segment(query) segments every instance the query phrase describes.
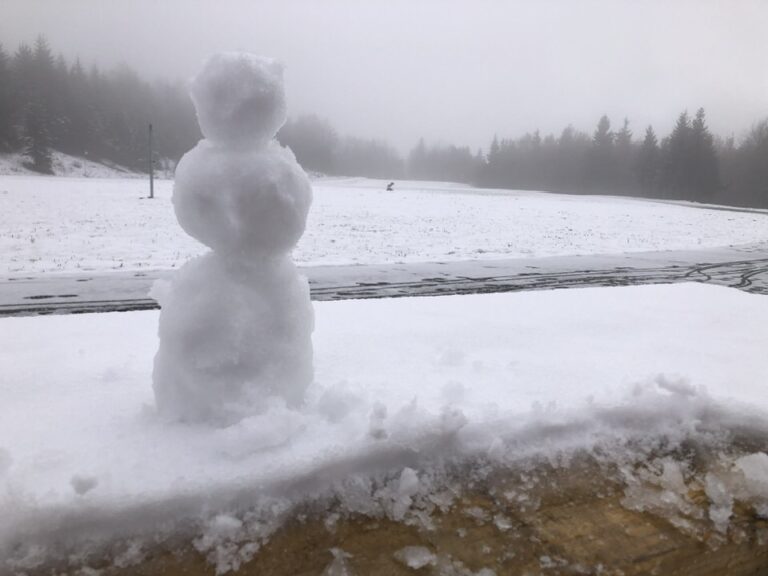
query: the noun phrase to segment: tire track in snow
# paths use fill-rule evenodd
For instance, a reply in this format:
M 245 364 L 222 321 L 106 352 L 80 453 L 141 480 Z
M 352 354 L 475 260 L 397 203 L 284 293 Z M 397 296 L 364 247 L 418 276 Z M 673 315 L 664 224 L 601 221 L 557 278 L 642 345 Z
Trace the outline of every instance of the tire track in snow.
M 312 300 L 319 301 L 354 299 L 472 294 L 484 293 L 670 283 L 697 281 L 728 286 L 758 294 L 768 294 L 768 257 L 709 263 L 686 263 L 679 260 L 661 265 L 649 265 L 642 255 L 625 256 L 624 263 L 635 264 L 602 268 L 592 267 L 535 271 L 541 269 L 541 261 L 507 261 L 401 264 L 366 267 L 345 266 L 333 267 L 307 267 L 302 271 L 309 278 Z M 146 295 L 154 281 L 169 272 L 154 271 L 117 275 L 103 275 L 27 278 L 0 281 L 0 316 L 17 316 L 146 310 L 159 308 L 157 302 Z M 556 264 L 562 267 L 570 259 L 560 259 Z

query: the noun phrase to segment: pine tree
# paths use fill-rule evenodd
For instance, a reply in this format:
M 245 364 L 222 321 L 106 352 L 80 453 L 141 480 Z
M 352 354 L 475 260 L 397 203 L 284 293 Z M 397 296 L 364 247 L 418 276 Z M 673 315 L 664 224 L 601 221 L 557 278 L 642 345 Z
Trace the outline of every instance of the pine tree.
M 632 140 L 632 132 L 629 127 L 629 120 L 625 117 L 623 124 L 622 129 L 616 134 L 615 141 L 617 148 L 625 147 L 624 148 L 631 146 Z
M 56 96 L 51 99 L 51 136 L 58 149 L 69 152 L 74 152 L 72 141 L 72 125 L 71 112 L 73 107 L 71 91 L 69 81 L 69 72 L 68 65 L 63 55 L 59 54 L 55 61 L 50 80 L 50 85 L 46 88 Z
M 14 55 L 13 64 L 14 82 L 17 92 L 22 92 L 28 94 L 32 91 L 34 75 L 34 56 L 31 48 L 25 43 L 21 43 Z
M 487 155 L 485 163 L 479 171 L 479 181 L 481 185 L 490 186 L 496 186 L 501 184 L 503 179 L 501 175 L 502 162 L 501 155 L 501 146 L 497 135 L 494 135 L 493 139 L 489 147 L 489 151 Z
M 417 179 L 421 179 L 425 178 L 428 171 L 426 167 L 427 152 L 424 138 L 421 137 L 414 148 L 410 152 L 407 159 L 407 169 L 409 177 Z
M 588 163 L 588 168 L 587 185 L 597 191 L 607 191 L 615 184 L 614 179 L 614 168 L 613 164 L 614 146 L 614 133 L 610 130 L 611 124 L 607 115 L 603 115 L 600 119 L 594 133 Z
M 687 111 L 683 111 L 679 116 L 675 126 L 669 137 L 663 142 L 661 154 L 662 158 L 662 166 L 661 183 L 667 195 L 676 198 L 690 199 L 692 195 L 691 174 L 692 157 L 691 134 L 691 125 Z
M 593 137 L 593 143 L 595 148 L 604 150 L 609 149 L 612 147 L 614 140 L 614 135 L 610 128 L 611 126 L 610 121 L 607 115 L 603 115 L 599 121 Z
M 643 192 L 647 194 L 652 194 L 657 190 L 660 165 L 658 141 L 652 126 L 649 125 L 646 130 L 645 137 L 639 151 L 635 167 L 637 179 Z
M 69 129 L 67 144 L 73 154 L 88 155 L 93 153 L 97 147 L 95 143 L 96 133 L 95 115 L 93 110 L 94 104 L 94 95 L 90 87 L 88 78 L 78 57 L 70 69 L 68 76 L 68 81 L 70 96 L 68 111 Z
M 719 165 L 718 159 L 714 144 L 714 140 L 706 125 L 704 108 L 699 108 L 691 125 L 691 179 L 690 183 L 692 195 L 692 199 L 701 200 L 711 200 L 721 187 Z
M 0 43 L 0 152 L 9 152 L 13 147 L 13 126 L 12 113 L 13 109 L 10 89 L 12 80 L 9 59 Z
M 25 146 L 24 151 L 31 161 L 30 167 L 35 171 L 46 174 L 52 174 L 52 158 L 50 137 L 45 122 L 42 107 L 37 103 L 30 103 L 27 108 L 25 116 L 24 127 L 24 132 Z
M 634 164 L 635 160 L 634 155 L 634 149 L 632 139 L 632 132 L 629 126 L 629 120 L 625 118 L 621 129 L 616 135 L 615 139 L 614 160 L 613 167 L 615 183 L 618 189 L 631 194 L 635 189 Z
M 489 151 L 488 158 L 489 162 L 497 160 L 499 156 L 500 152 L 500 148 L 499 141 L 497 135 L 494 135 L 493 139 L 490 146 Z
M 568 192 L 584 192 L 586 154 L 591 143 L 588 135 L 576 131 L 570 124 L 563 130 L 557 143 L 556 158 L 554 165 L 554 186 L 556 190 Z
M 27 111 L 31 103 L 35 102 L 34 95 L 34 58 L 32 50 L 27 44 L 21 43 L 14 54 L 11 66 L 11 73 L 12 85 L 10 91 L 11 106 L 12 110 L 11 115 L 13 149 L 23 151 L 27 145 L 26 131 Z
M 40 105 L 36 113 L 40 122 L 42 122 L 50 140 L 54 132 L 55 116 L 58 106 L 57 100 L 60 96 L 60 91 L 55 89 L 55 67 L 53 54 L 45 37 L 41 35 L 36 40 L 33 53 L 32 68 L 32 87 L 31 100 Z
M 37 91 L 44 92 L 46 87 L 50 86 L 54 70 L 54 58 L 52 52 L 48 43 L 44 36 L 38 36 L 35 42 L 33 54 L 34 86 Z
M 768 206 L 768 118 L 753 126 L 739 149 L 739 162 L 737 178 L 734 183 L 733 200 L 741 204 L 756 206 Z

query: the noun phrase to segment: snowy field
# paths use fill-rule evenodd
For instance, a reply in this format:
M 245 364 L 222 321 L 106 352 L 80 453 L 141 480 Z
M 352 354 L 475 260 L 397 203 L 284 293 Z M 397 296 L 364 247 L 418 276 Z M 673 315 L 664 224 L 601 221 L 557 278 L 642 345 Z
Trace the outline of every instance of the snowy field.
M 594 254 L 717 247 L 768 241 L 768 213 L 721 211 L 624 198 L 592 196 L 572 196 L 532 192 L 478 190 L 459 185 L 422 182 L 398 182 L 394 192 L 386 192 L 383 181 L 360 179 L 314 180 L 314 198 L 307 229 L 294 255 L 300 264 L 362 264 L 530 257 L 579 254 Z M 0 275 L 17 275 L 90 270 L 171 269 L 206 249 L 181 231 L 170 204 L 172 181 L 163 180 L 156 182 L 156 201 L 147 200 L 148 182 L 134 179 L 54 178 L 23 176 L 0 176 Z
M 3 319 L 0 340 L 3 369 L 0 390 L 0 562 L 19 571 L 36 566 L 61 545 L 81 549 L 84 541 L 126 535 L 119 561 L 125 565 L 141 560 L 142 545 L 184 527 L 204 536 L 196 544 L 203 552 L 214 550 L 221 569 L 256 552 L 242 541 L 257 541 L 278 527 L 280 514 L 302 499 L 335 494 L 349 511 L 380 509 L 396 521 L 415 513 L 415 502 L 436 488 L 441 463 L 480 456 L 505 466 L 537 453 L 550 458 L 580 448 L 596 448 L 620 460 L 630 439 L 640 451 L 663 435 L 671 445 L 690 434 L 716 438 L 755 426 L 765 432 L 768 402 L 764 384 L 768 368 L 768 299 L 732 289 L 696 284 L 453 297 L 316 303 L 315 377 L 304 408 L 293 412 L 276 403 L 265 413 L 224 429 L 165 424 L 154 409 L 151 372 L 157 345 L 157 312 L 146 312 Z M 756 453 L 736 461 L 728 473 L 741 478 L 738 490 L 723 480 L 722 505 L 710 516 L 726 526 L 734 496 L 768 515 L 768 455 Z M 374 489 L 370 479 L 383 474 L 395 479 Z

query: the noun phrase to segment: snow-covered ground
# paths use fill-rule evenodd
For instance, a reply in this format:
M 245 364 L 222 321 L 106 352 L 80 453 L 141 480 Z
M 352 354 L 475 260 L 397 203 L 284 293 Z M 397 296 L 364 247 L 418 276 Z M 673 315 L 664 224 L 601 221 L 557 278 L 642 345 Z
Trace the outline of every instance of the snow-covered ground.
M 768 241 L 768 212 L 735 212 L 625 198 L 593 196 L 573 196 L 533 192 L 479 190 L 460 185 L 423 182 L 398 182 L 393 192 L 385 192 L 385 182 L 365 179 L 318 179 L 313 184 L 315 198 L 306 231 L 294 255 L 300 264 L 342 264 L 441 261 L 708 248 Z M 170 204 L 172 181 L 157 181 L 155 201 L 147 200 L 148 184 L 145 180 L 0 176 L 0 275 L 16 275 L 91 270 L 175 268 L 206 249 L 181 231 Z
M 152 360 L 157 347 L 157 312 L 3 319 L 0 324 L 0 554 L 6 569 L 33 567 L 55 550 L 53 542 L 82 550 L 83 541 L 129 535 L 117 560 L 124 564 L 141 559 L 142 544 L 184 527 L 205 536 L 195 544 L 203 551 L 219 549 L 220 569 L 256 551 L 251 543 L 275 529 L 281 513 L 300 500 L 336 493 L 344 509 L 365 512 L 377 507 L 397 521 L 412 513 L 416 500 L 435 488 L 441 463 L 480 456 L 504 466 L 537 453 L 550 457 L 576 449 L 597 447 L 618 458 L 630 438 L 651 443 L 665 436 L 671 445 L 690 434 L 717 439 L 732 430 L 767 429 L 768 403 L 764 384 L 768 368 L 768 298 L 726 288 L 692 284 L 472 296 L 316 303 L 315 376 L 305 408 L 293 412 L 276 403 L 267 412 L 224 429 L 163 423 L 156 414 L 152 390 Z M 762 514 L 768 514 L 768 455 L 756 453 L 734 463 L 730 473 L 742 478 L 740 497 Z M 711 517 L 727 524 L 730 497 Z M 392 482 L 370 483 L 383 474 Z
M 764 390 L 768 364 L 768 299 L 716 286 L 679 285 L 410 299 L 315 303 L 314 377 L 302 406 L 291 410 L 274 394 L 241 420 L 227 426 L 169 423 L 153 396 L 153 359 L 158 349 L 156 312 L 2 319 L 0 329 L 0 572 L 24 573 L 58 557 L 79 568 L 99 544 L 109 542 L 111 560 L 123 567 L 140 561 L 147 546 L 185 537 L 224 571 L 251 557 L 297 503 L 336 501 L 338 510 L 429 523 L 428 511 L 447 502 L 444 471 L 466 470 L 470 476 L 492 467 L 515 467 L 528 457 L 541 457 L 556 466 L 581 449 L 616 463 L 643 457 L 660 444 L 673 448 L 688 440 L 726 443 L 730 433 L 768 435 L 768 397 Z M 363 179 L 316 179 L 308 229 L 294 255 L 303 264 L 375 264 L 693 249 L 768 243 L 768 213 L 731 211 L 623 198 L 482 190 L 441 183 L 401 182 L 389 193 L 383 182 Z M 174 268 L 206 250 L 179 228 L 170 201 L 172 181 L 158 181 L 156 201 L 147 200 L 147 182 L 135 179 L 0 176 L 0 277 L 86 270 Z M 711 502 L 708 519 L 724 533 L 735 502 L 768 517 L 768 454 L 751 450 L 721 464 L 720 473 L 697 480 Z M 687 499 L 687 485 L 664 478 L 664 507 Z M 193 343 L 191 366 L 205 372 L 209 345 Z M 643 493 L 626 494 L 627 505 L 644 509 Z M 231 319 L 242 316 L 237 309 L 225 307 Z M 211 317 L 220 324 L 228 318 L 217 311 Z

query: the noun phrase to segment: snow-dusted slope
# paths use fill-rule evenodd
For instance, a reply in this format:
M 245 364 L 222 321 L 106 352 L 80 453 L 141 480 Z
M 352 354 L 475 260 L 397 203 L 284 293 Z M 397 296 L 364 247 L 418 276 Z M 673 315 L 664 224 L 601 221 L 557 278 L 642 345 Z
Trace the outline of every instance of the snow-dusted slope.
M 564 195 L 517 191 L 488 191 L 457 185 L 423 182 L 399 182 L 392 193 L 385 190 L 385 182 L 362 179 L 322 179 L 314 181 L 314 200 L 306 231 L 294 255 L 301 264 L 333 264 L 440 261 L 703 248 L 768 241 L 768 213 L 748 213 L 688 207 L 626 198 Z M 173 268 L 206 250 L 179 229 L 170 202 L 172 181 L 158 181 L 155 201 L 147 200 L 148 182 L 134 179 L 55 178 L 0 176 L 0 274 L 12 275 L 118 269 Z
M 145 176 L 113 163 L 92 161 L 86 158 L 73 156 L 57 151 L 52 151 L 52 168 L 55 176 L 94 178 L 139 178 Z M 30 159 L 21 154 L 15 153 L 13 154 L 0 154 L 0 175 L 25 175 L 37 177 L 41 175 L 26 167 Z

